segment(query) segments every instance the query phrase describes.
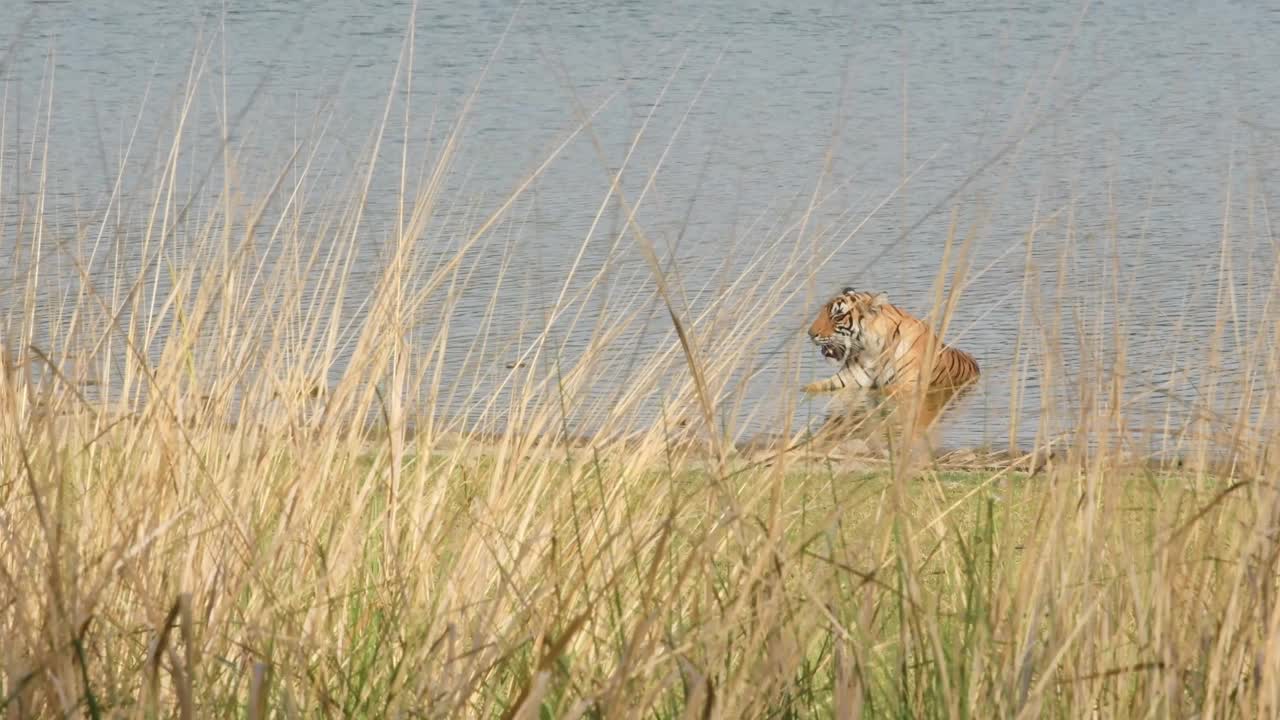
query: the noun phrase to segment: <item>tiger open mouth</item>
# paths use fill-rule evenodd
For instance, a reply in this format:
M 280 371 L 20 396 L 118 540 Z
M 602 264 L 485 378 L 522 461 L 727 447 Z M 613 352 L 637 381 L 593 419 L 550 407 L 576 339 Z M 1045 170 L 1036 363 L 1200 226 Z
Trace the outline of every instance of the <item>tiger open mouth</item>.
M 824 344 L 819 348 L 823 356 L 829 359 L 840 361 L 843 357 L 845 353 L 844 348 L 837 345 L 828 345 Z

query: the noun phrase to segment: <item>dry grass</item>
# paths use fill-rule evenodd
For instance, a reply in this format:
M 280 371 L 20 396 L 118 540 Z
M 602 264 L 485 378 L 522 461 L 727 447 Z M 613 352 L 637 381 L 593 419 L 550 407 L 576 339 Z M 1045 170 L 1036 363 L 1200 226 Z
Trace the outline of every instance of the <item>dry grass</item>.
M 493 246 L 519 241 L 515 209 L 542 166 L 486 213 L 458 205 L 442 189 L 457 143 L 448 133 L 420 183 L 406 182 L 391 249 L 359 285 L 368 175 L 313 201 L 312 148 L 305 145 L 249 199 L 234 181 L 185 196 L 181 131 L 149 170 L 158 180 L 133 231 L 113 228 L 122 197 L 94 222 L 69 224 L 46 209 L 46 179 L 4 219 L 4 241 L 14 252 L 0 403 L 0 705 L 9 716 L 716 717 L 1131 717 L 1259 717 L 1280 713 L 1280 614 L 1275 577 L 1280 556 L 1280 502 L 1271 474 L 1277 362 L 1272 307 L 1239 318 L 1233 298 L 1221 297 L 1217 336 L 1201 339 L 1207 374 L 1229 353 L 1258 369 L 1226 406 L 1212 393 L 1156 430 L 1134 430 L 1125 398 L 1154 391 L 1125 372 L 1122 324 L 1083 326 L 1082 367 L 1062 369 L 1065 309 L 1030 303 L 1019 356 L 1035 358 L 1045 391 L 1044 432 L 1065 421 L 1072 431 L 1046 468 L 1004 462 L 966 471 L 900 463 L 858 465 L 797 452 L 760 464 L 736 449 L 730 419 L 779 309 L 799 295 L 820 302 L 810 274 L 825 259 L 805 248 L 840 247 L 862 218 L 752 230 L 748 272 L 729 275 L 711 292 L 685 288 L 635 218 L 647 190 L 606 189 L 598 213 L 617 206 L 626 220 L 612 236 L 596 226 L 581 243 L 639 246 L 644 265 L 613 257 L 601 268 L 567 267 L 555 303 L 510 325 L 502 271 L 478 323 L 456 326 L 458 297 Z M 976 228 L 951 237 L 937 287 L 940 328 L 962 300 Z M 666 316 L 668 340 L 619 355 L 614 349 L 658 307 Z M 1178 467 L 1148 464 L 1133 438 L 1177 442 Z M 779 429 L 797 426 L 795 369 L 779 396 Z M 611 292 L 611 276 L 639 272 L 640 290 Z M 570 354 L 561 339 L 586 326 L 592 341 Z M 594 392 L 622 372 L 630 379 L 620 393 Z M 590 107 L 566 142 L 589 130 Z M 658 420 L 634 421 L 656 403 Z

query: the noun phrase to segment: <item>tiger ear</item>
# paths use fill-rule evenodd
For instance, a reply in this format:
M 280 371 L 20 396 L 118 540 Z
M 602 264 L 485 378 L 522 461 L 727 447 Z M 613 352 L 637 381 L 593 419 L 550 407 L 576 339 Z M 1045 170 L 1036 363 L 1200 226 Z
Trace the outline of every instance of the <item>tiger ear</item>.
M 850 295 L 855 294 L 855 289 L 851 286 L 846 286 L 841 290 L 841 294 Z

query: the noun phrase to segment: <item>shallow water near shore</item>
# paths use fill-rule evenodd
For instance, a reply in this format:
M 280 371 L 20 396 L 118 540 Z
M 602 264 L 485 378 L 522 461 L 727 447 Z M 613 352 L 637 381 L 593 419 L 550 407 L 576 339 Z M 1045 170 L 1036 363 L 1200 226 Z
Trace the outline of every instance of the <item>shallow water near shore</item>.
M 692 317 L 738 277 L 773 278 L 802 255 L 814 277 L 797 279 L 753 351 L 756 361 L 722 409 L 739 438 L 775 431 L 782 406 L 795 401 L 800 423 L 816 420 L 824 408 L 781 390 L 833 371 L 802 333 L 820 298 L 846 284 L 881 290 L 913 313 L 927 313 L 950 227 L 973 239 L 971 269 L 946 337 L 982 364 L 981 385 L 951 412 L 941 431 L 944 447 L 1030 445 L 1047 406 L 1067 421 L 1081 400 L 1070 383 L 1083 367 L 1112 369 L 1122 355 L 1134 425 L 1177 427 L 1181 410 L 1209 395 L 1227 411 L 1255 362 L 1246 350 L 1264 320 L 1254 311 L 1273 290 L 1274 233 L 1266 216 L 1280 120 L 1280 11 L 1246 3 L 1203 8 L 1128 4 L 990 3 L 961 10 L 940 2 L 856 6 L 827 3 L 647 5 L 630 2 L 448 5 L 287 3 L 265 10 L 214 3 L 107 2 L 93 6 L 0 0 L 0 65 L 4 87 L 0 217 L 0 321 L 8 338 L 22 326 L 29 279 L 38 274 L 36 342 L 74 324 L 64 299 L 85 281 L 107 286 L 130 266 L 164 279 L 136 239 L 153 216 L 149 201 L 194 64 L 202 75 L 188 111 L 179 174 L 186 225 L 196 225 L 228 182 L 243 183 L 245 197 L 266 192 L 301 142 L 317 157 L 299 225 L 339 213 L 394 86 L 401 105 L 386 121 L 347 279 L 347 324 L 358 328 L 397 231 L 402 163 L 418 178 L 441 152 L 441 139 L 476 88 L 421 262 L 448 261 L 477 217 L 501 204 L 591 110 L 591 130 L 570 141 L 511 209 L 509 223 L 476 248 L 447 316 L 449 333 L 497 338 L 478 355 L 461 341 L 444 353 L 445 377 L 467 377 L 480 394 L 510 392 L 509 372 L 559 296 L 579 292 L 586 317 L 654 283 L 626 222 L 630 210 L 606 200 L 611 174 L 624 165 L 621 189 L 682 289 L 680 305 Z M 617 372 L 590 384 L 595 407 L 606 404 L 629 383 L 625 358 L 671 342 L 672 326 L 660 305 L 648 304 L 636 325 L 617 337 Z M 595 324 L 584 320 L 556 339 L 565 364 L 587 351 Z M 412 22 L 415 73 L 407 92 L 393 77 Z M 1207 365 L 1202 355 L 1228 304 L 1234 309 L 1220 356 Z M 423 409 L 446 417 L 475 411 L 465 392 Z M 415 326 L 411 344 L 425 346 L 447 320 L 437 316 Z M 336 379 L 352 358 L 345 342 L 327 373 Z M 33 247 L 32 218 L 39 216 L 48 245 Z M 585 278 L 604 268 L 609 281 L 588 292 Z M 1054 398 L 1040 392 L 1047 372 L 1061 384 Z M 652 422 L 663 410 L 656 399 L 635 421 Z M 179 223 L 171 259 L 184 260 Z M 491 311 L 496 286 L 508 312 Z M 794 252 L 764 252 L 771 242 Z

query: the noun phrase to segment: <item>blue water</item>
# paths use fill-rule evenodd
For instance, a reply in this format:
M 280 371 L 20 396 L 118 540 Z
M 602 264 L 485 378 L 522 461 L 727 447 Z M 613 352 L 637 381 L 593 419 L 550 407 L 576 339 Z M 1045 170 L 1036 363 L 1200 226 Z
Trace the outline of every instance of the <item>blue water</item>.
M 1267 294 L 1275 256 L 1266 214 L 1280 134 L 1280 9 L 1262 3 L 1016 2 L 962 3 L 711 2 L 694 4 L 625 2 L 436 3 L 380 2 L 173 3 L 109 0 L 93 4 L 0 0 L 0 72 L 4 85 L 2 270 L 16 281 L 30 273 L 28 241 L 12 222 L 44 176 L 47 211 L 92 239 L 103 224 L 118 177 L 122 208 L 106 223 L 143 224 L 179 118 L 184 128 L 179 174 L 192 219 L 209 210 L 231 165 L 248 198 L 266 191 L 300 142 L 316 152 L 309 211 L 324 214 L 324 193 L 351 190 L 378 127 L 385 127 L 351 276 L 355 316 L 393 237 L 402 157 L 415 178 L 440 157 L 442 142 L 475 90 L 444 188 L 441 226 L 464 226 L 505 199 L 579 123 L 581 111 L 599 109 L 589 130 L 567 145 L 518 204 L 519 232 L 476 252 L 489 255 L 457 302 L 452 328 L 465 336 L 484 314 L 503 257 L 509 262 L 504 288 L 534 310 L 552 303 L 638 130 L 646 128 L 623 174 L 623 190 L 632 202 L 659 168 L 636 217 L 691 291 L 740 273 L 778 273 L 780 259 L 749 266 L 751 255 L 802 218 L 815 191 L 824 197 L 793 246 L 832 258 L 816 268 L 811 291 L 821 295 L 847 284 L 879 289 L 910 310 L 927 312 L 950 223 L 973 240 L 972 269 L 949 337 L 981 360 L 984 382 L 943 428 L 947 445 L 1003 444 L 1011 415 L 1021 418 L 1013 435 L 1024 444 L 1034 438 L 1046 368 L 1068 382 L 1090 365 L 1090 346 L 1124 324 L 1126 372 L 1137 396 L 1156 386 L 1193 401 L 1202 380 L 1182 373 L 1215 324 L 1221 291 L 1238 292 L 1245 307 Z M 743 390 L 740 432 L 767 431 L 788 358 L 799 362 L 802 381 L 829 370 L 802 338 L 813 298 L 801 290 L 782 308 L 757 348 L 759 373 Z M 1062 343 L 1049 355 L 1019 352 L 1017 338 L 1053 316 L 1064 319 Z M 588 273 L 605 265 L 621 211 L 611 205 L 581 264 Z M 616 262 L 618 291 L 653 284 L 631 239 Z M 669 337 L 660 313 L 632 342 L 638 352 Z M 76 284 L 68 263 L 52 263 L 47 288 Z M 589 321 L 563 338 L 568 352 L 581 351 L 592 329 Z M 397 64 L 413 27 L 411 91 Z M 498 369 L 519 354 L 508 346 L 484 358 Z M 1217 364 L 1230 371 L 1248 360 L 1230 349 Z M 1051 401 L 1069 412 L 1073 395 L 1065 389 Z M 1115 277 L 1130 297 L 1107 301 Z M 1222 248 L 1230 249 L 1232 273 L 1221 274 Z M 461 344 L 449 363 L 472 363 Z M 4 299 L 10 329 L 18 298 Z M 608 377 L 591 392 L 609 396 Z

